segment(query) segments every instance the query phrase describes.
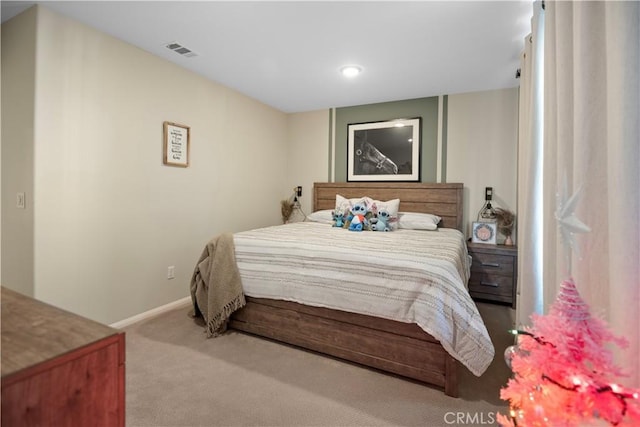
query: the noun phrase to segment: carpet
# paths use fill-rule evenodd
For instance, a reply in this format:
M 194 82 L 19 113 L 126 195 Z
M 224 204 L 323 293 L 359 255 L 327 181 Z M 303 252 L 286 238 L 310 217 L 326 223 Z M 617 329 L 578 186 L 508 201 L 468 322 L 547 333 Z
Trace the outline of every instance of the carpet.
M 506 413 L 507 404 L 499 399 L 499 390 L 507 383 L 510 373 L 503 359 L 503 350 L 514 342 L 507 330 L 513 327 L 514 311 L 508 306 L 477 303 L 496 349 L 496 357 L 486 372 L 477 378 L 463 367 L 459 367 L 459 398 L 449 398 L 439 390 L 416 382 L 268 340 L 233 331 L 217 338 L 207 339 L 202 323 L 188 317 L 189 306 L 178 308 L 126 328 L 126 426 L 424 426 L 480 426 L 496 425 L 495 412 Z

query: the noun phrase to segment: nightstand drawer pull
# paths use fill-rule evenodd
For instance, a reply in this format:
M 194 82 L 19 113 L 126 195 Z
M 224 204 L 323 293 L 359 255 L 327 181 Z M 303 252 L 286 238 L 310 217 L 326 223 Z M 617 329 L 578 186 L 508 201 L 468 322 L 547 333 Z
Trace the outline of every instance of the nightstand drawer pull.
M 498 263 L 488 263 L 482 262 L 481 265 L 487 267 L 494 267 L 499 268 L 500 266 L 500 264 Z
M 497 287 L 499 286 L 499 284 L 495 282 L 488 282 L 482 281 L 481 280 L 480 285 L 484 286 Z

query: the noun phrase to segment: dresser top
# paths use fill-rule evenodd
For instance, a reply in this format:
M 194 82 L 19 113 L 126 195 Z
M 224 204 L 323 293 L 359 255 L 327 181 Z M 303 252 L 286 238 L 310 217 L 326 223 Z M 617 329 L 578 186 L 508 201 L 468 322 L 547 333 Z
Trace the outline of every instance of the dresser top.
M 71 351 L 118 333 L 118 330 L 63 310 L 8 289 L 1 286 L 1 374 L 3 378 L 21 370 L 54 358 Z

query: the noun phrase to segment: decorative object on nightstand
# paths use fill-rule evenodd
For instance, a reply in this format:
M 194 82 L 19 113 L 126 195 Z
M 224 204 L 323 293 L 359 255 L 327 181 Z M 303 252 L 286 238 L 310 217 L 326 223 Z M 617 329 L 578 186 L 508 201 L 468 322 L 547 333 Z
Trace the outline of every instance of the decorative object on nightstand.
M 476 243 L 489 244 L 496 245 L 497 229 L 497 224 L 494 222 L 473 222 L 472 227 L 472 242 Z
M 507 303 L 515 309 L 516 301 L 517 259 L 517 246 L 490 245 L 468 242 L 467 245 L 469 254 L 472 258 L 471 273 L 468 288 L 472 298 L 489 301 Z
M 285 199 L 281 200 L 281 214 L 283 222 L 283 223 L 287 223 L 293 212 L 294 208 L 294 203 L 290 200 Z
M 515 214 L 509 210 L 500 208 L 496 208 L 495 213 L 498 226 L 498 229 L 505 237 L 504 245 L 511 246 L 513 245 L 513 241 L 511 237 L 513 229 L 515 222 Z

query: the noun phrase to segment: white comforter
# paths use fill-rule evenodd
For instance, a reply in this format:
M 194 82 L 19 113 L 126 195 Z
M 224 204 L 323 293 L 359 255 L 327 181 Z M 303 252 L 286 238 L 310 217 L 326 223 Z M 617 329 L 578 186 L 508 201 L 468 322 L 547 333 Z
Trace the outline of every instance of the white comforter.
M 480 315 L 466 288 L 470 269 L 470 262 L 462 233 L 453 229 L 441 229 L 437 231 L 397 230 L 390 232 L 355 232 L 315 222 L 302 222 L 236 233 L 234 239 L 236 258 L 245 294 L 252 297 L 277 299 L 375 316 L 418 325 L 441 342 L 445 349 L 477 376 L 481 375 L 493 360 L 494 348 Z

